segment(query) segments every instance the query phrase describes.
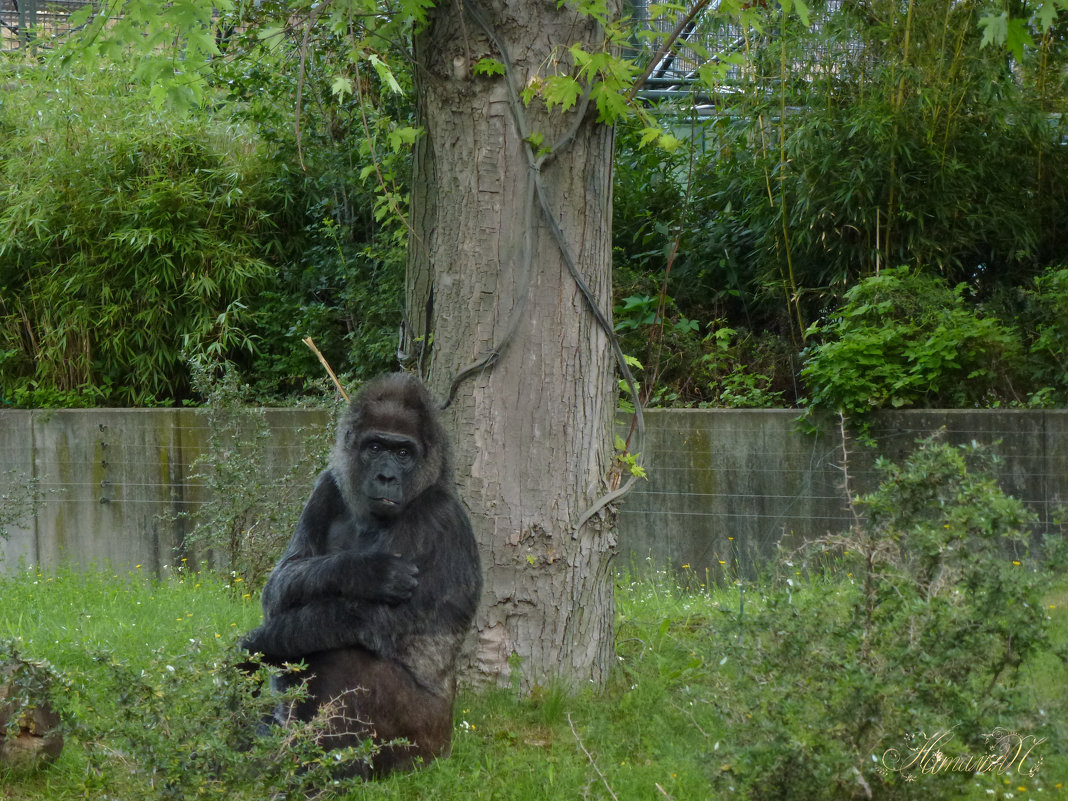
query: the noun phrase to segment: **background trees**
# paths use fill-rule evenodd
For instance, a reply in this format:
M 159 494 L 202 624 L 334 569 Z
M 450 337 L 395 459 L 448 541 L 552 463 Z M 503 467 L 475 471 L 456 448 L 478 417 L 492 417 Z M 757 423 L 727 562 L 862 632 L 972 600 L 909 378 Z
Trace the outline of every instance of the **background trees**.
M 835 319 L 846 291 L 885 268 L 901 266 L 961 288 L 967 313 L 998 317 L 1011 328 L 1021 350 L 1032 352 L 1033 327 L 1021 318 L 1035 279 L 1065 264 L 1064 128 L 1064 48 L 1056 25 L 1045 29 L 1036 19 L 1020 26 L 1034 42 L 1011 52 L 984 44 L 988 9 L 977 3 L 902 3 L 878 1 L 811 7 L 810 25 L 791 17 L 765 19 L 763 29 L 725 28 L 723 19 L 709 24 L 718 45 L 735 48 L 724 77 L 701 89 L 677 126 L 697 134 L 698 154 L 652 160 L 637 147 L 638 137 L 622 137 L 616 189 L 642 187 L 633 197 L 618 190 L 616 238 L 621 317 L 638 321 L 626 345 L 647 367 L 646 381 L 667 402 L 733 404 L 738 393 L 724 395 L 723 364 L 739 364 L 749 378 L 745 385 L 782 392 L 787 402 L 808 403 L 820 387 L 809 374 L 798 381 L 798 369 L 830 328 L 809 326 Z M 1049 363 L 1040 355 L 1022 373 L 1000 374 L 1001 388 L 978 403 L 1022 402 L 1043 389 Z M 651 329 L 631 298 L 665 298 L 663 321 Z M 937 393 L 923 393 L 908 402 L 931 406 L 948 401 Z M 777 402 L 764 390 L 744 402 L 759 405 Z M 848 319 L 835 332 L 848 334 Z
M 1063 403 L 1064 358 L 1048 334 L 1059 326 L 1059 270 L 1065 262 L 1064 25 L 1057 4 L 1022 5 L 1009 14 L 970 3 L 908 4 L 878 0 L 779 11 L 724 3 L 704 10 L 667 74 L 692 78 L 654 84 L 684 89 L 667 103 L 649 96 L 617 123 L 614 190 L 615 307 L 626 350 L 642 363 L 644 391 L 653 404 L 802 405 L 821 394 L 812 371 L 801 372 L 816 345 L 849 329 L 829 324 L 850 287 L 885 268 L 903 265 L 962 289 L 963 310 L 1003 324 L 1021 355 L 993 393 L 968 403 Z M 152 86 L 78 80 L 48 93 L 34 84 L 38 70 L 20 67 L 0 101 L 6 135 L 0 143 L 5 189 L 0 194 L 0 217 L 19 227 L 17 215 L 40 205 L 40 186 L 61 185 L 75 165 L 92 163 L 99 191 L 82 195 L 62 227 L 29 216 L 1 253 L 0 389 L 6 402 L 59 404 L 168 402 L 190 397 L 186 368 L 174 344 L 132 344 L 121 332 L 132 315 L 106 300 L 92 316 L 120 330 L 112 346 L 71 361 L 72 376 L 54 372 L 48 342 L 76 348 L 77 318 L 62 320 L 71 337 L 54 339 L 38 310 L 54 307 L 48 287 L 62 292 L 69 278 L 45 280 L 66 262 L 65 247 L 100 265 L 143 258 L 129 240 L 92 227 L 122 206 L 108 195 L 122 186 L 119 150 L 95 145 L 125 124 L 164 140 L 186 124 L 207 134 L 187 140 L 209 161 L 175 163 L 172 173 L 224 163 L 253 226 L 239 222 L 229 242 L 232 212 L 213 217 L 214 190 L 185 194 L 193 232 L 219 254 L 245 249 L 266 268 L 240 292 L 205 297 L 197 319 L 186 298 L 161 304 L 176 311 L 167 324 L 241 365 L 263 396 L 307 391 L 318 366 L 297 340 L 311 333 L 334 365 L 358 378 L 386 370 L 394 358 L 408 232 L 396 213 L 406 211 L 410 162 L 406 150 L 416 137 L 404 15 L 369 22 L 340 1 L 314 24 L 271 3 L 228 9 L 214 23 L 185 4 L 181 59 L 87 29 L 96 38 L 63 64 L 67 75 L 76 61 L 118 46 Z M 640 65 L 664 38 L 641 30 L 673 28 L 675 10 L 637 5 L 634 14 L 654 17 L 624 30 Z M 538 89 L 562 104 L 577 84 L 550 58 Z M 133 347 L 148 378 L 136 392 L 113 386 L 131 363 Z M 486 48 L 473 60 L 483 81 L 499 75 L 496 61 Z M 136 270 L 139 297 L 154 293 L 152 270 Z M 167 186 L 135 192 L 129 203 L 155 203 Z M 179 274 L 202 246 L 187 242 L 176 256 Z M 252 292 L 258 303 L 245 311 L 230 302 Z M 909 403 L 946 403 L 939 394 L 920 393 Z M 162 237 L 170 222 L 145 210 Z M 135 151 L 148 140 L 133 132 L 124 147 Z M 670 135 L 651 129 L 654 110 Z M 293 121 L 300 90 L 299 136 Z M 75 113 L 56 116 L 56 103 Z

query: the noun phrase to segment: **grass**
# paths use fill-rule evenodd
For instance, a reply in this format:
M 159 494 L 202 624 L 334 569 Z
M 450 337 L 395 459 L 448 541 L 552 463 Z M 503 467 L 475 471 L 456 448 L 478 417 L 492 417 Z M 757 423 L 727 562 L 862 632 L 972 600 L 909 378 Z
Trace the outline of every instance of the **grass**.
M 768 620 L 789 621 L 775 606 L 775 596 L 760 585 L 746 588 L 744 614 L 740 615 L 741 587 L 703 588 L 693 578 L 654 573 L 638 579 L 619 579 L 617 665 L 606 688 L 573 693 L 553 684 L 520 698 L 511 689 L 463 693 L 457 702 L 453 756 L 424 771 L 342 789 L 344 799 L 655 799 L 778 798 L 771 772 L 801 776 L 783 755 L 800 751 L 816 762 L 836 733 L 817 726 L 825 701 L 814 691 L 783 702 L 783 687 L 819 679 L 799 672 L 806 661 L 777 666 L 787 684 L 761 685 L 768 678 L 752 667 L 772 646 Z M 70 709 L 100 737 L 88 744 L 71 737 L 58 763 L 31 776 L 0 776 L 0 800 L 108 798 L 119 801 L 165 796 L 162 784 L 138 770 L 146 765 L 117 740 L 112 719 L 121 713 L 110 665 L 117 659 L 150 683 L 157 673 L 192 666 L 183 682 L 208 681 L 238 635 L 259 623 L 259 600 L 233 578 L 179 568 L 161 582 L 141 574 L 117 575 L 105 570 L 44 572 L 22 569 L 0 580 L 0 638 L 19 638 L 23 655 L 47 660 L 74 683 Z M 1050 739 L 1035 750 L 1044 760 L 1035 776 L 979 776 L 958 783 L 950 796 L 933 777 L 919 776 L 912 796 L 907 785 L 894 785 L 885 797 L 958 797 L 981 799 L 1063 799 L 1068 778 L 1068 691 L 1063 662 L 1044 652 L 1024 666 L 1020 691 L 1029 696 L 1033 718 L 997 722 L 1034 731 Z M 794 577 L 788 601 L 805 621 L 821 616 L 828 627 L 842 620 L 851 596 L 850 584 L 837 579 Z M 1051 583 L 1047 600 L 1054 643 L 1068 644 L 1068 579 Z M 822 791 L 809 797 L 845 798 L 860 786 L 828 780 Z M 229 798 L 262 798 L 236 787 L 220 792 L 206 772 L 201 790 Z M 831 646 L 809 640 L 802 647 L 810 659 Z M 898 745 L 898 733 L 885 733 L 885 749 Z M 198 714 L 183 708 L 195 727 Z

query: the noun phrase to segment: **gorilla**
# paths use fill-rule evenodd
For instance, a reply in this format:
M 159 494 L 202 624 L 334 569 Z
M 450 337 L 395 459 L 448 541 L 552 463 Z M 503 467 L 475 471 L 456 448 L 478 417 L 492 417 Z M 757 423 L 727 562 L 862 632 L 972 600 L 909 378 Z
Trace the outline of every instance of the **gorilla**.
M 480 561 L 471 525 L 455 491 L 450 449 L 433 401 L 423 384 L 411 374 L 396 373 L 371 381 L 353 401 L 340 423 L 330 465 L 320 476 L 302 512 L 290 544 L 266 583 L 262 596 L 264 623 L 247 635 L 242 645 L 270 664 L 305 661 L 309 675 L 306 699 L 279 713 L 309 721 L 323 704 L 338 704 L 327 733 L 338 747 L 357 745 L 369 737 L 382 746 L 369 765 L 352 765 L 351 771 L 363 776 L 380 776 L 449 754 L 452 733 L 457 657 L 476 610 L 482 587 Z M 300 679 L 287 676 L 279 680 L 282 689 Z

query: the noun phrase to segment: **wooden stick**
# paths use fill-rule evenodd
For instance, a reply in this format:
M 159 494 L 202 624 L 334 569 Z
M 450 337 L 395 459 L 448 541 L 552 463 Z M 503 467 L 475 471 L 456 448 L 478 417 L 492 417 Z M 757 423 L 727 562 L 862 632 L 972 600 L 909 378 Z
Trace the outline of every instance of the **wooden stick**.
M 343 398 L 347 403 L 351 399 L 340 383 L 331 367 L 310 336 L 302 340 L 315 354 L 325 369 Z

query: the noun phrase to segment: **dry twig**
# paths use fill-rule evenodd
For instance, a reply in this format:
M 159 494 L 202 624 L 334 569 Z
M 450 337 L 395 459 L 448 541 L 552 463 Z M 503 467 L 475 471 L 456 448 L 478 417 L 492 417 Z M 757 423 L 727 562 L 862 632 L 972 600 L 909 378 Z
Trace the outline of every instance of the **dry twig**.
M 571 718 L 570 712 L 568 712 L 567 717 L 572 732 L 581 749 L 598 775 L 601 779 L 612 798 L 618 801 L 618 798 L 612 789 L 604 775 L 597 765 L 593 757 L 585 747 L 579 735 Z

